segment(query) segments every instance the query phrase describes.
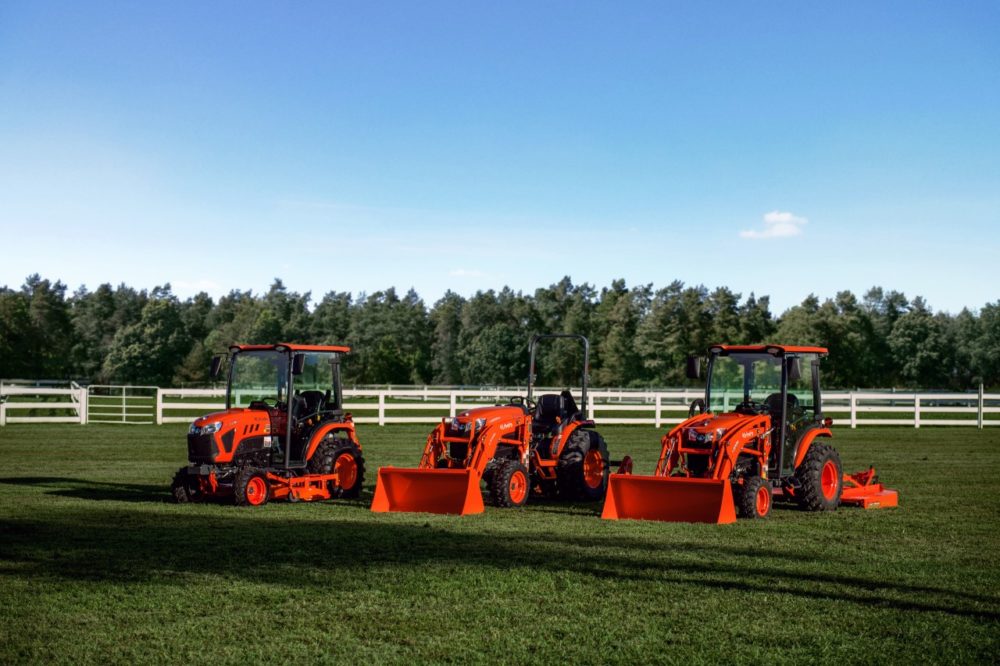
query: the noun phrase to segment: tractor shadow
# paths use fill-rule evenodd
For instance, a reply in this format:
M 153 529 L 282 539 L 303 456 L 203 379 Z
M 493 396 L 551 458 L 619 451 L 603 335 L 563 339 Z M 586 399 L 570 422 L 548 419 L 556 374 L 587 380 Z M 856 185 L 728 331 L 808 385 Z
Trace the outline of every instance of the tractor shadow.
M 100 582 L 164 584 L 163 571 L 261 581 L 297 588 L 314 587 L 319 595 L 327 593 L 331 576 L 392 568 L 413 576 L 430 575 L 442 568 L 476 567 L 501 577 L 514 568 L 561 575 L 585 576 L 606 585 L 637 583 L 650 589 L 674 586 L 819 599 L 894 611 L 939 613 L 989 622 L 1000 622 L 1000 596 L 909 584 L 885 578 L 826 573 L 814 557 L 769 548 L 717 545 L 674 536 L 652 542 L 595 529 L 589 535 L 554 535 L 536 531 L 498 531 L 485 522 L 475 526 L 435 518 L 426 521 L 391 515 L 360 518 L 355 511 L 367 509 L 367 498 L 321 505 L 307 515 L 294 508 L 272 506 L 250 509 L 186 506 L 166 511 L 140 512 L 106 506 L 67 509 L 41 518 L 0 520 L 0 559 L 14 565 L 0 571 L 0 580 L 7 576 L 56 578 Z M 109 486 L 117 500 L 122 494 L 161 499 L 161 488 Z M 239 567 L 232 566 L 235 543 L 256 544 L 239 552 Z M 66 478 L 43 481 L 65 485 Z

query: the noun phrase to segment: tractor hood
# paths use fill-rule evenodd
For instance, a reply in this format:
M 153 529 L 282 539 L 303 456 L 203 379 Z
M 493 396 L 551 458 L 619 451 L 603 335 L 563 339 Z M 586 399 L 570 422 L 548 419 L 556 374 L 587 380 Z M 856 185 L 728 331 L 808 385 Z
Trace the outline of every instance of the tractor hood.
M 451 433 L 467 433 L 474 427 L 477 432 L 481 431 L 485 428 L 504 424 L 525 416 L 526 409 L 518 405 L 501 405 L 497 406 L 486 406 L 469 410 L 459 413 L 456 417 L 445 420 Z
M 682 436 L 685 442 L 702 443 L 709 444 L 720 440 L 735 428 L 746 428 L 751 433 L 756 432 L 753 428 L 754 424 L 758 424 L 761 417 L 760 415 L 749 415 L 730 412 L 719 414 L 705 414 L 701 420 L 693 422 L 683 429 Z
M 227 431 L 237 426 L 252 426 L 259 425 L 261 430 L 266 432 L 270 432 L 270 416 L 268 411 L 256 409 L 232 408 L 227 410 L 208 414 L 195 420 L 191 427 L 191 434 L 210 434 L 222 431 Z

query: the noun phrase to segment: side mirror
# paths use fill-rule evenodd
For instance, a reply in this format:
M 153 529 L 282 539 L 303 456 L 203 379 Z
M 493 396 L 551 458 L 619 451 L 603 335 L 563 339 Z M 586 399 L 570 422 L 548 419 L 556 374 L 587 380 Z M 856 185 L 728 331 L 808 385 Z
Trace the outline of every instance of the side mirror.
M 801 369 L 801 361 L 798 357 L 789 359 L 788 374 L 788 382 L 796 382 L 800 379 L 802 374 Z
M 214 380 L 219 376 L 221 369 L 223 357 L 219 355 L 217 355 L 212 358 L 210 366 L 210 378 Z
M 292 374 L 296 376 L 301 375 L 304 369 L 306 357 L 305 354 L 296 354 L 293 356 L 292 369 Z
M 686 375 L 688 379 L 700 379 L 701 358 L 697 356 L 688 356 L 686 360 Z

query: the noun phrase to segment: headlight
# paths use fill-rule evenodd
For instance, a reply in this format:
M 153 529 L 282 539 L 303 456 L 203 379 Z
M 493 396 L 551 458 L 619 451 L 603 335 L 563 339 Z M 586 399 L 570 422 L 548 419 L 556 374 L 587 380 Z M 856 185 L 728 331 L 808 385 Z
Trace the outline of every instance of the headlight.
M 215 433 L 222 429 L 222 421 L 217 421 L 200 427 L 194 424 L 190 427 L 189 434 L 196 435 L 206 435 Z
M 479 431 L 484 427 L 486 422 L 486 418 L 479 418 L 475 420 L 475 431 Z

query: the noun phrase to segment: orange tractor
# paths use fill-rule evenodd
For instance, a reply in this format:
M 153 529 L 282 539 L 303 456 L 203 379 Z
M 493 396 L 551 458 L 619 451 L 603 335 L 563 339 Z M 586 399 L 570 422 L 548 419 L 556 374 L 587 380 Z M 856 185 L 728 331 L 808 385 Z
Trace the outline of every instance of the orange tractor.
M 597 501 L 605 496 L 610 463 L 606 444 L 587 415 L 587 374 L 589 366 L 589 342 L 583 335 L 535 335 L 530 342 L 530 367 L 526 398 L 515 397 L 507 404 L 472 409 L 443 420 L 428 437 L 418 469 L 383 467 L 379 469 L 372 512 L 388 511 L 457 514 L 481 513 L 485 508 L 480 483 L 484 482 L 493 506 L 501 507 L 522 507 L 531 495 L 572 500 Z M 532 399 L 538 342 L 554 338 L 571 338 L 580 341 L 583 347 L 581 410 L 568 390 L 538 396 L 537 402 Z
M 612 475 L 602 517 L 689 522 L 730 523 L 738 518 L 762 518 L 768 515 L 774 498 L 790 499 L 808 511 L 830 511 L 845 503 L 870 508 L 897 506 L 897 491 L 884 489 L 872 470 L 844 476 L 838 452 L 823 440 L 831 437 L 831 420 L 822 416 L 819 363 L 828 350 L 819 347 L 718 345 L 709 348 L 708 375 L 705 397 L 692 402 L 688 418 L 662 437 L 660 456 L 653 476 L 632 475 L 628 469 Z M 695 379 L 700 375 L 701 358 L 688 358 L 687 377 Z
M 274 345 L 238 345 L 230 348 L 225 411 L 198 418 L 188 431 L 188 465 L 178 471 L 171 486 L 174 500 L 181 503 L 232 496 L 237 505 L 263 505 L 271 498 L 291 501 L 357 497 L 361 489 L 365 470 L 362 452 L 350 414 L 343 412 L 340 373 L 340 356 L 350 351 L 350 347 L 282 344 Z M 211 376 L 218 377 L 223 357 L 213 358 Z

